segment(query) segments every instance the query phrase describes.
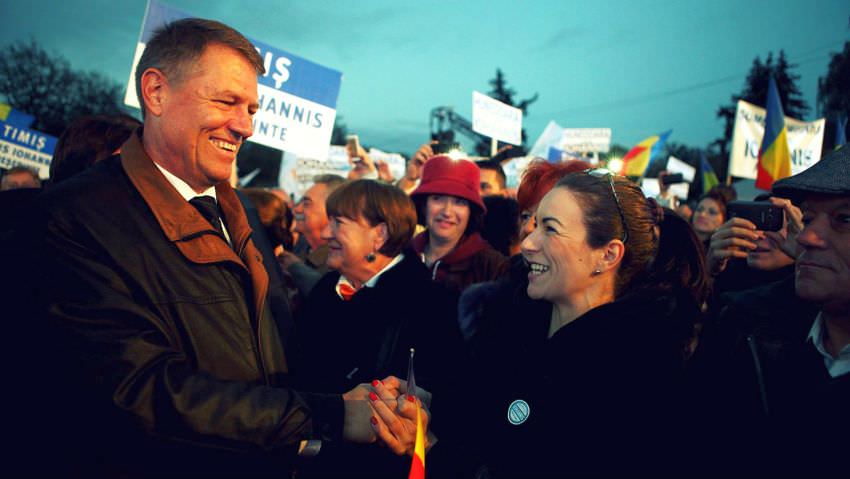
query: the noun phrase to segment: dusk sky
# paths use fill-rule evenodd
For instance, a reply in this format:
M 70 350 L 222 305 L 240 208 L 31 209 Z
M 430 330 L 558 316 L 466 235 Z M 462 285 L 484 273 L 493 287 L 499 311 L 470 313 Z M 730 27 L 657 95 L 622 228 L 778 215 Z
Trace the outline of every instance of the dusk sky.
M 566 127 L 611 127 L 615 143 L 631 145 L 648 136 L 672 129 L 671 141 L 702 147 L 722 133 L 722 124 L 715 116 L 716 109 L 741 89 L 753 59 L 783 49 L 801 77 L 799 84 L 811 109 L 808 120 L 816 118 L 817 77 L 825 75 L 830 53 L 839 51 L 850 36 L 850 4 L 847 0 L 731 1 L 457 1 L 272 1 L 162 0 L 166 4 L 197 16 L 224 21 L 248 36 L 344 73 L 337 109 L 351 133 L 359 133 L 362 143 L 407 154 L 429 138 L 428 113 L 436 106 L 452 106 L 459 113 L 471 119 L 471 91 L 486 92 L 498 66 L 521 99 L 540 94 L 523 122 L 532 143 L 551 119 Z M 0 46 L 33 38 L 48 50 L 65 56 L 76 69 L 97 70 L 126 85 L 145 9 L 145 1 L 71 0 L 64 2 L 36 0 L 3 0 L 0 10 L 5 23 L 0 32 Z

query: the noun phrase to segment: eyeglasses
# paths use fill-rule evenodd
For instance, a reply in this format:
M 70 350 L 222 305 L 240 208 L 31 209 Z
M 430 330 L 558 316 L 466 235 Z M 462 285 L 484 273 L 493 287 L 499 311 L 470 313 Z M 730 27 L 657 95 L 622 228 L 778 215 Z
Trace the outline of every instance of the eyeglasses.
M 628 228 L 621 204 L 614 185 L 614 174 L 609 170 L 602 168 L 596 169 L 588 169 L 583 172 L 596 178 L 602 178 L 606 177 L 608 178 L 612 194 L 616 204 L 623 228 L 623 233 L 622 242 L 626 243 L 628 239 Z

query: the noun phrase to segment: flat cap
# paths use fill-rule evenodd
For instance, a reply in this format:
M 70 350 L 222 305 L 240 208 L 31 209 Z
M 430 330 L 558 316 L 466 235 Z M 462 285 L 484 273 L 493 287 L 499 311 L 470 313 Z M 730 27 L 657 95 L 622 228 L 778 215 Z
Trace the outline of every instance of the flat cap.
M 800 201 L 809 194 L 850 195 L 850 146 L 846 145 L 839 149 L 831 152 L 826 155 L 818 162 L 801 173 L 780 180 L 774 183 L 772 189 L 772 195 L 780 197 L 789 198 L 795 203 Z

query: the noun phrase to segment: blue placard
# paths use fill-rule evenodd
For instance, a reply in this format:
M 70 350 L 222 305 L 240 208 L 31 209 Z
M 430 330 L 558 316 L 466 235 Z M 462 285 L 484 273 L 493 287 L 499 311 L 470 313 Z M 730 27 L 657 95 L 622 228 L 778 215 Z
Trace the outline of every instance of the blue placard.
M 34 130 L 17 126 L 4 121 L 0 121 L 0 140 L 11 143 L 15 145 L 39 152 L 39 153 L 52 156 L 56 146 L 57 138 Z
M 282 91 L 307 100 L 335 109 L 340 89 L 342 74 L 338 71 L 322 66 L 298 56 L 270 46 L 261 42 L 251 40 L 263 58 L 266 69 L 266 74 L 258 78 L 259 84 Z
M 267 73 L 258 79 L 259 84 L 335 109 L 340 89 L 342 74 L 338 71 L 328 68 L 262 42 L 249 39 L 257 49 L 263 59 Z M 162 4 L 154 0 L 150 0 L 146 17 L 143 27 L 140 42 L 146 44 L 157 29 L 172 21 L 192 17 L 192 15 Z
M 17 127 L 26 128 L 30 128 L 35 120 L 34 116 L 13 108 L 6 104 L 0 104 L 0 121 L 4 121 L 9 124 Z

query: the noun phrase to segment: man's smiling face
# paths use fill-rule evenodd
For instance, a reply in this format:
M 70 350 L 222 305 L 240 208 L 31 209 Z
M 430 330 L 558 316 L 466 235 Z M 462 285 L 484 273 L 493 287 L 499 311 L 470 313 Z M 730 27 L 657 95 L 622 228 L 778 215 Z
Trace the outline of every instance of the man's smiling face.
M 198 192 L 229 179 L 237 153 L 243 141 L 253 133 L 252 118 L 258 108 L 257 77 L 255 69 L 245 57 L 230 47 L 214 43 L 209 45 L 194 65 L 188 66 L 178 81 L 170 81 L 166 87 L 166 95 L 161 114 L 162 135 L 168 155 L 163 166 L 186 182 Z

